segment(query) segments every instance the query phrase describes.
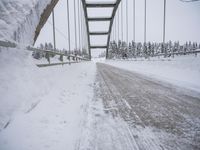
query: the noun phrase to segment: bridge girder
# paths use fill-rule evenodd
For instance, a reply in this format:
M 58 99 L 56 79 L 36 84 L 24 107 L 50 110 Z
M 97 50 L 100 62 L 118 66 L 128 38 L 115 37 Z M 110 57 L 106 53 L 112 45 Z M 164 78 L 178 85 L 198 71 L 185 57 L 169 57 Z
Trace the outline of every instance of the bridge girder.
M 44 10 L 40 17 L 40 19 L 39 23 L 36 28 L 35 31 L 34 39 L 34 43 L 33 44 L 35 43 L 40 33 L 40 32 L 44 25 L 47 21 L 51 13 L 58 2 L 60 0 L 51 0 L 50 4 L 48 4 L 46 8 Z

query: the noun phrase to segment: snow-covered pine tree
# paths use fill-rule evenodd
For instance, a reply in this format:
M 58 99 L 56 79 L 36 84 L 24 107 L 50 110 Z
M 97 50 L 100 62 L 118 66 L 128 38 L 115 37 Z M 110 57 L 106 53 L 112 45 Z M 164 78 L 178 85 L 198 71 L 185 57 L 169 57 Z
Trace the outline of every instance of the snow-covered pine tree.
M 146 42 L 144 42 L 143 47 L 143 57 L 145 57 L 145 60 L 148 56 L 148 53 L 147 46 Z
M 45 44 L 44 49 L 47 50 L 48 50 L 48 45 L 45 41 Z
M 41 48 L 43 51 L 44 47 L 44 46 L 41 42 L 40 46 L 40 50 Z
M 53 46 L 51 42 L 48 44 L 48 50 L 53 50 Z

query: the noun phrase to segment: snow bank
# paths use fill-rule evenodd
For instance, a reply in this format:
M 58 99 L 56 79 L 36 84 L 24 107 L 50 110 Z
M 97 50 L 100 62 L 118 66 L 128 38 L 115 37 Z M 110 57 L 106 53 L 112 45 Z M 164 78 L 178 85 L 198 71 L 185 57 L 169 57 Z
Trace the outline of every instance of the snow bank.
M 12 41 L 16 41 L 20 43 L 27 44 L 32 44 L 36 28 L 39 22 L 41 14 L 43 13 L 43 11 L 46 7 L 51 1 L 52 0 L 1 0 L 0 3 L 0 39 Z
M 18 150 L 46 149 L 50 150 L 60 149 L 58 150 L 67 149 L 74 149 L 75 141 L 79 138 L 80 132 L 80 123 L 84 118 L 83 113 L 89 102 L 93 96 L 93 85 L 95 74 L 95 64 L 91 62 L 83 62 L 78 64 L 41 68 L 36 67 L 32 58 L 31 53 L 20 49 L 9 49 L 7 50 L 1 50 L 0 55 L 0 119 L 0 149 L 7 150 L 15 149 Z
M 155 78 L 159 80 L 168 82 L 175 85 L 183 87 L 187 89 L 194 90 L 198 92 L 200 92 L 200 56 L 195 57 L 194 55 L 188 55 L 186 56 L 178 56 L 173 59 L 171 58 L 165 58 L 167 59 L 161 58 L 152 58 L 149 60 L 140 59 L 128 61 L 120 60 L 107 60 L 105 63 L 121 68 L 125 69 L 139 73 L 144 74 L 150 77 Z

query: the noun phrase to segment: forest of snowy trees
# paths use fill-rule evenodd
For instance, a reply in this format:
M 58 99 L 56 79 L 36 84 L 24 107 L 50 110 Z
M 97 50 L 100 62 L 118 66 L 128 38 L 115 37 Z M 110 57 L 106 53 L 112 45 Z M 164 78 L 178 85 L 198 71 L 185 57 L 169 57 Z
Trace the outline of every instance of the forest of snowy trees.
M 63 50 L 55 49 L 54 48 L 52 43 L 47 43 L 43 44 L 41 43 L 39 47 L 37 47 L 38 49 L 43 50 L 47 50 L 59 52 L 61 51 L 65 53 L 67 55 L 75 55 L 87 57 L 88 55 L 87 51 L 83 49 L 82 51 L 80 50 L 72 50 L 69 52 L 68 50 L 64 49 Z M 45 57 L 46 59 L 48 54 L 44 52 L 38 51 L 34 51 L 32 55 L 35 59 L 40 59 L 44 57 Z M 50 57 L 54 57 L 55 56 L 51 54 Z
M 111 41 L 109 47 L 109 59 L 115 58 L 118 59 L 124 58 L 122 59 L 131 58 L 144 57 L 146 58 L 158 56 L 170 57 L 174 57 L 174 55 L 185 55 L 189 53 L 194 53 L 196 56 L 198 51 L 199 53 L 200 48 L 200 44 L 199 44 L 195 42 L 186 42 L 186 43 L 182 45 L 177 41 L 178 42 L 174 42 L 170 41 L 164 44 L 162 43 L 151 42 L 145 43 L 138 42 L 138 43 L 135 42 L 129 43 L 128 47 L 126 42 L 121 42 L 120 40 L 117 44 L 115 41 Z

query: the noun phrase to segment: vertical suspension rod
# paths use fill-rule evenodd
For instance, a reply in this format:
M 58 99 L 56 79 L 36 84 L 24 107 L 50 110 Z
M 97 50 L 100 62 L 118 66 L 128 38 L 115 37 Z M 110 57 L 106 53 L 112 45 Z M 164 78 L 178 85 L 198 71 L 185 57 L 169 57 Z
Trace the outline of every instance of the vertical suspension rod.
M 123 0 L 121 2 L 121 31 L 122 41 L 123 43 Z
M 164 15 L 163 19 L 164 17 L 163 24 L 163 43 L 165 43 L 165 39 L 166 25 L 166 0 L 164 0 Z
M 83 9 L 82 8 L 84 7 L 80 7 L 80 18 L 81 16 L 80 21 L 80 26 L 81 24 L 80 28 L 81 26 L 80 31 L 82 36 L 81 37 L 81 49 L 83 52 Z
M 117 41 L 117 17 L 115 15 L 115 41 Z
M 71 43 L 70 36 L 70 28 L 69 15 L 69 1 L 67 0 L 67 14 L 68 28 L 68 44 L 69 48 L 68 46 L 69 50 L 69 55 L 71 51 L 70 52 L 71 48 L 70 41 Z
M 136 26 L 135 19 L 135 14 L 136 10 L 134 9 L 136 8 L 135 5 L 135 0 L 133 0 L 133 40 L 135 43 L 135 24 Z
M 126 36 L 127 48 L 128 46 L 128 35 L 129 37 L 128 30 L 128 26 L 129 28 L 128 23 L 128 0 L 126 0 Z
M 144 43 L 146 43 L 146 20 L 147 22 L 146 18 L 147 8 L 147 4 L 146 0 L 145 0 L 145 4 L 144 8 L 145 6 L 144 10 L 145 8 L 144 17 Z
M 54 8 L 52 11 L 52 15 L 53 29 L 53 42 L 54 46 L 53 44 L 54 48 L 53 46 L 55 52 L 56 48 L 56 43 L 55 30 L 55 23 L 54 12 Z
M 78 7 L 77 5 L 78 9 L 78 30 L 79 44 L 79 52 L 80 54 L 81 45 L 80 32 L 80 0 L 78 0 Z
M 117 14 L 118 18 L 118 43 L 120 39 L 120 13 L 119 9 L 121 8 L 118 8 L 118 16 Z
M 114 37 L 114 42 L 116 39 L 116 18 L 114 18 L 114 34 L 115 32 Z
M 77 29 L 76 16 L 76 0 L 74 0 L 74 18 L 75 32 L 75 50 L 77 50 Z

